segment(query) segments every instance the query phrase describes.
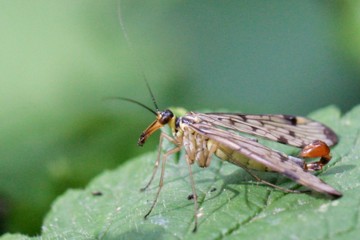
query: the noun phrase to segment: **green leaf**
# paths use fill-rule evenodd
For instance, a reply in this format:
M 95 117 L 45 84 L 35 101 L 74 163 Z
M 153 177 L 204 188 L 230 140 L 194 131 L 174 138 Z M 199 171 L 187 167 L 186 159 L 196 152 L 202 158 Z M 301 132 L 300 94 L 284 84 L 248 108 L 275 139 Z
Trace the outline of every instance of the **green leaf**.
M 32 238 L 19 234 L 3 234 L 5 235 L 1 236 L 1 240 L 20 240 L 18 239 L 23 240 L 28 240 L 32 239 Z
M 334 200 L 319 194 L 288 194 L 253 182 L 243 170 L 214 158 L 209 169 L 202 169 L 194 165 L 193 169 L 201 214 L 198 232 L 192 234 L 194 208 L 192 200 L 186 199 L 191 192 L 188 173 L 183 154 L 168 159 L 164 186 L 157 205 L 146 221 L 143 216 L 148 211 L 157 191 L 158 176 L 154 181 L 150 189 L 144 192 L 139 191 L 147 182 L 151 174 L 156 155 L 155 151 L 132 160 L 112 171 L 105 172 L 96 178 L 83 190 L 69 190 L 55 201 L 43 224 L 41 239 L 209 239 L 355 239 L 360 233 L 359 220 L 360 188 L 360 160 L 360 105 L 342 117 L 337 108 L 329 107 L 313 113 L 311 117 L 328 125 L 336 131 L 340 138 L 339 144 L 332 149 L 333 158 L 329 165 L 317 176 L 345 194 L 342 198 Z M 298 185 L 283 177 L 276 174 L 258 174 L 263 178 L 280 186 L 299 189 Z M 21 237 L 6 235 L 2 239 L 21 239 Z M 176 164 L 174 158 L 181 158 Z M 170 148 L 171 144 L 166 144 L 165 148 Z

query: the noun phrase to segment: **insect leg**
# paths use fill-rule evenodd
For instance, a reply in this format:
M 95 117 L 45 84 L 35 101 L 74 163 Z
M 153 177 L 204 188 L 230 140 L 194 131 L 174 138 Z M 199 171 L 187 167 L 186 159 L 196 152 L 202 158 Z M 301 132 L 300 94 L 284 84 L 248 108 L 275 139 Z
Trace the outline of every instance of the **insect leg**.
M 164 133 L 161 133 L 159 141 L 158 153 L 157 157 L 153 170 L 153 172 L 149 181 L 146 185 L 146 186 L 140 189 L 140 191 L 144 191 L 149 187 L 153 180 L 157 172 L 158 167 L 160 162 L 160 159 L 162 148 L 163 139 L 165 138 L 176 145 L 178 145 L 175 140 L 171 137 Z
M 165 169 L 166 161 L 168 156 L 177 152 L 181 150 L 181 146 L 177 145 L 176 147 L 170 150 L 165 153 L 164 154 L 162 158 L 161 174 L 160 176 L 159 187 L 154 200 L 149 210 L 144 217 L 146 219 L 151 212 L 155 206 L 157 202 L 160 192 L 163 186 L 163 181 Z M 162 138 L 166 137 L 164 138 L 170 139 L 172 140 L 170 136 L 169 136 L 164 133 L 162 133 Z
M 218 145 L 214 143 L 212 143 L 209 150 L 207 160 L 206 158 L 206 162 L 205 167 L 208 167 L 209 166 L 211 162 L 212 156 L 216 151 L 218 149 Z
M 284 192 L 289 193 L 301 193 L 308 192 L 307 190 L 305 191 L 301 191 L 289 189 L 281 187 L 266 181 L 260 178 L 250 170 L 246 168 L 244 168 L 245 171 L 254 178 L 256 178 L 254 179 L 262 184 L 263 184 L 267 185 Z
M 198 223 L 198 204 L 197 199 L 198 197 L 196 193 L 195 184 L 192 172 L 191 165 L 192 164 L 188 157 L 188 155 L 186 155 L 186 161 L 188 166 L 189 172 L 190 181 L 192 189 L 193 194 L 192 194 L 194 202 L 194 227 L 193 232 L 196 232 Z
M 304 163 L 304 169 L 310 171 L 317 171 L 322 169 L 324 165 L 325 165 L 331 160 L 330 149 L 327 144 L 319 140 L 317 140 L 304 147 L 300 153 L 299 156 L 305 158 L 315 158 L 320 157 L 320 160 L 316 162 L 306 163 Z
M 197 201 L 198 197 L 196 193 L 195 182 L 193 177 L 191 165 L 195 162 L 189 159 L 189 155 L 186 155 L 186 160 L 188 167 L 189 171 L 190 183 L 191 183 L 192 191 L 191 197 L 188 197 L 188 199 L 193 199 L 194 201 L 194 225 L 193 232 L 195 232 L 197 231 L 198 219 L 198 203 Z M 204 164 L 200 165 L 200 167 L 208 167 L 210 164 L 212 155 L 213 155 L 217 148 L 217 145 L 214 143 L 213 142 L 209 150 L 207 158 L 205 160 Z
M 228 157 L 228 161 L 242 168 L 257 181 L 262 184 L 264 184 L 279 190 L 288 193 L 299 193 L 308 192 L 306 191 L 301 191 L 284 188 L 271 183 L 264 180 L 259 177 L 255 174 L 247 167 L 239 161 L 233 161 L 230 154 L 226 154 Z

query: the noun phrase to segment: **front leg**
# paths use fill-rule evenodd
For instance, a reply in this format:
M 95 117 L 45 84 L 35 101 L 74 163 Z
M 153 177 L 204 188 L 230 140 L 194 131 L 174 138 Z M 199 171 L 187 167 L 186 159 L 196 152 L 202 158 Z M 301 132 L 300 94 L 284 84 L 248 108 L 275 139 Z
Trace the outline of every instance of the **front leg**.
M 144 191 L 149 187 L 153 180 L 157 172 L 157 170 L 159 165 L 162 148 L 163 140 L 165 138 L 170 142 L 177 146 L 179 145 L 174 138 L 173 138 L 165 133 L 161 132 L 160 136 L 159 141 L 158 153 L 156 161 L 154 166 L 152 175 L 149 181 L 146 185 L 146 186 L 140 189 L 140 191 Z
M 166 161 L 168 156 L 175 153 L 180 151 L 181 150 L 181 146 L 177 145 L 176 147 L 168 151 L 163 155 L 162 159 L 161 176 L 160 174 L 159 186 L 156 196 L 149 210 L 145 215 L 144 218 L 146 219 L 148 216 L 152 211 L 156 204 L 161 190 L 163 186 L 163 182 L 165 169 Z M 162 133 L 163 137 L 162 135 L 161 139 L 165 137 L 166 138 L 170 138 L 169 136 L 164 133 Z M 151 182 L 154 176 L 154 173 L 153 175 L 150 182 Z M 156 168 L 157 170 L 157 167 Z M 155 171 L 156 173 L 156 170 Z

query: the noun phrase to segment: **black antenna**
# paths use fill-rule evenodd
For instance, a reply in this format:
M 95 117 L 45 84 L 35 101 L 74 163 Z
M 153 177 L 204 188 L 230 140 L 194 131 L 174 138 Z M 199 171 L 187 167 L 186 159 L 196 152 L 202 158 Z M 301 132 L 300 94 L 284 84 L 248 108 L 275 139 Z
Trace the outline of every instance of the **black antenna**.
M 153 93 L 151 89 L 146 76 L 143 69 L 144 69 L 141 63 L 137 57 L 129 37 L 123 21 L 121 11 L 120 2 L 119 0 L 118 9 L 118 18 L 120 26 L 128 45 L 129 45 L 130 50 L 133 52 L 137 65 L 140 66 L 140 70 L 147 87 L 152 99 L 154 105 L 156 109 L 156 111 L 159 111 L 158 105 L 157 104 Z M 129 98 L 128 100 L 130 100 Z
M 146 109 L 151 112 L 155 115 L 157 116 L 157 112 L 156 112 L 149 107 L 144 104 L 141 103 L 135 100 L 127 98 L 121 97 L 107 97 L 102 100 L 122 100 L 134 103 Z

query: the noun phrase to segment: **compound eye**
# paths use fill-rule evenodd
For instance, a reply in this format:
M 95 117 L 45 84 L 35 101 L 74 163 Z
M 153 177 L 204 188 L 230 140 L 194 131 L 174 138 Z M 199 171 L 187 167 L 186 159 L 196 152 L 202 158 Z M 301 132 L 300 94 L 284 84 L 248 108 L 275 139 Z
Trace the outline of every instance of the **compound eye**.
M 173 117 L 174 116 L 172 112 L 171 111 L 167 109 L 168 110 L 163 111 L 161 114 L 161 118 L 159 120 L 160 123 L 164 125 L 168 123 Z

